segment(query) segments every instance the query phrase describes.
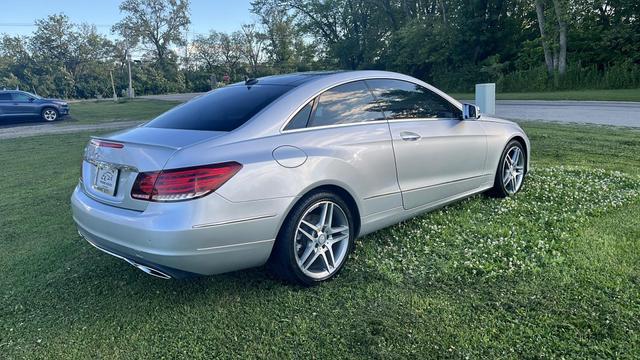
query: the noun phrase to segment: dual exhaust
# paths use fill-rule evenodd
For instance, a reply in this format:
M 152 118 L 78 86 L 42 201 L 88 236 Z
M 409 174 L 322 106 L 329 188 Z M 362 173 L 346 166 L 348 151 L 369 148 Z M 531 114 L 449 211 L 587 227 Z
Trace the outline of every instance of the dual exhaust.
M 97 245 L 90 240 L 79 231 L 78 230 L 79 235 L 89 243 L 97 249 L 101 251 L 124 261 L 147 274 L 156 277 L 164 279 L 171 279 L 171 276 L 157 269 L 144 265 L 138 263 L 132 260 L 107 250 Z

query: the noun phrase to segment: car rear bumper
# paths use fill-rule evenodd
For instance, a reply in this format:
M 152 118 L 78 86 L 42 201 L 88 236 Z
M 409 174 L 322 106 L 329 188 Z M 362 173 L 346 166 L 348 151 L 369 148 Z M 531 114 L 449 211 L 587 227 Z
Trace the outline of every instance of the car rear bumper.
M 71 200 L 73 217 L 79 232 L 86 240 L 99 249 L 124 260 L 146 272 L 141 266 L 156 270 L 175 278 L 181 278 L 192 274 L 209 275 L 263 265 L 270 255 L 281 220 L 291 199 L 276 199 L 251 202 L 233 203 L 214 193 L 202 199 L 176 203 L 153 203 L 144 211 L 134 211 L 103 204 L 88 196 L 78 185 L 74 191 Z M 209 218 L 210 222 L 202 223 L 202 216 L 193 213 L 199 210 L 195 202 L 205 200 L 207 210 L 214 214 L 220 214 L 218 219 Z

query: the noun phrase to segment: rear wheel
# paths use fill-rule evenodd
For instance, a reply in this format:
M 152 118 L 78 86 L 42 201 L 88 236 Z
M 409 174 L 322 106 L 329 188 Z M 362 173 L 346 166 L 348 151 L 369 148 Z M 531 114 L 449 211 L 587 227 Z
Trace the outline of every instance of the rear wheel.
M 526 170 L 526 153 L 521 143 L 515 139 L 508 143 L 503 152 L 497 170 L 493 188 L 489 192 L 490 195 L 497 197 L 506 197 L 515 195 L 522 187 Z
M 44 108 L 41 113 L 41 118 L 45 121 L 50 122 L 55 121 L 58 117 L 58 111 L 54 108 L 49 108 L 51 107 L 47 108 Z
M 334 277 L 343 267 L 353 246 L 355 229 L 351 211 L 347 204 L 336 194 L 329 192 L 317 192 L 306 197 L 294 207 L 284 224 L 278 236 L 271 259 L 271 267 L 277 276 L 291 282 L 303 285 L 310 286 Z

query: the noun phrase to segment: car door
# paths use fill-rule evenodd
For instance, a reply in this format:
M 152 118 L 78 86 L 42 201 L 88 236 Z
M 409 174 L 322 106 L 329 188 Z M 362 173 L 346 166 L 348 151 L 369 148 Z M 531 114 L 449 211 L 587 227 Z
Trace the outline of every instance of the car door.
M 309 158 L 305 164 L 318 179 L 333 179 L 350 187 L 361 202 L 360 214 L 363 218 L 376 215 L 393 208 L 402 208 L 401 197 L 396 178 L 394 157 L 390 133 L 383 113 L 376 108 L 375 99 L 363 81 L 353 81 L 328 89 L 306 104 L 289 122 L 283 129 L 283 144 L 294 145 L 301 148 Z
M 461 110 L 438 94 L 420 85 L 405 81 L 388 79 L 366 80 L 377 99 L 378 104 L 385 114 L 389 124 L 395 156 L 398 181 L 402 194 L 403 206 L 407 209 L 442 202 L 478 188 L 486 181 L 485 166 L 487 147 L 485 134 L 481 123 L 473 120 L 461 120 Z
M 0 116 L 10 116 L 11 109 L 13 101 L 11 94 L 11 93 L 7 92 L 3 92 L 1 93 L 0 94 Z
M 20 92 L 12 92 L 11 94 L 13 102 L 12 113 L 13 115 L 22 116 L 31 116 L 38 115 L 39 112 L 37 104 L 35 104 L 30 96 L 24 93 Z

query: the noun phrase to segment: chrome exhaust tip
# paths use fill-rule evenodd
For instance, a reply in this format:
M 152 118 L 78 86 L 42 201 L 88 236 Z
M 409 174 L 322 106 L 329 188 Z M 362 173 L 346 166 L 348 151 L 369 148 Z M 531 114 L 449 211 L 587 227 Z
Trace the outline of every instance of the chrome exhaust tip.
M 126 262 L 147 274 L 156 277 L 164 279 L 171 279 L 171 276 L 159 270 L 143 265 L 137 263 L 129 259 L 125 258 L 122 259 L 126 261 Z
M 101 251 L 117 258 L 125 261 L 131 265 L 142 271 L 147 274 L 152 276 L 164 279 L 171 279 L 171 276 L 159 270 L 140 264 L 139 264 L 134 261 L 120 255 L 116 254 L 101 247 L 97 245 L 86 237 L 79 229 L 78 234 L 89 243 L 96 248 Z

